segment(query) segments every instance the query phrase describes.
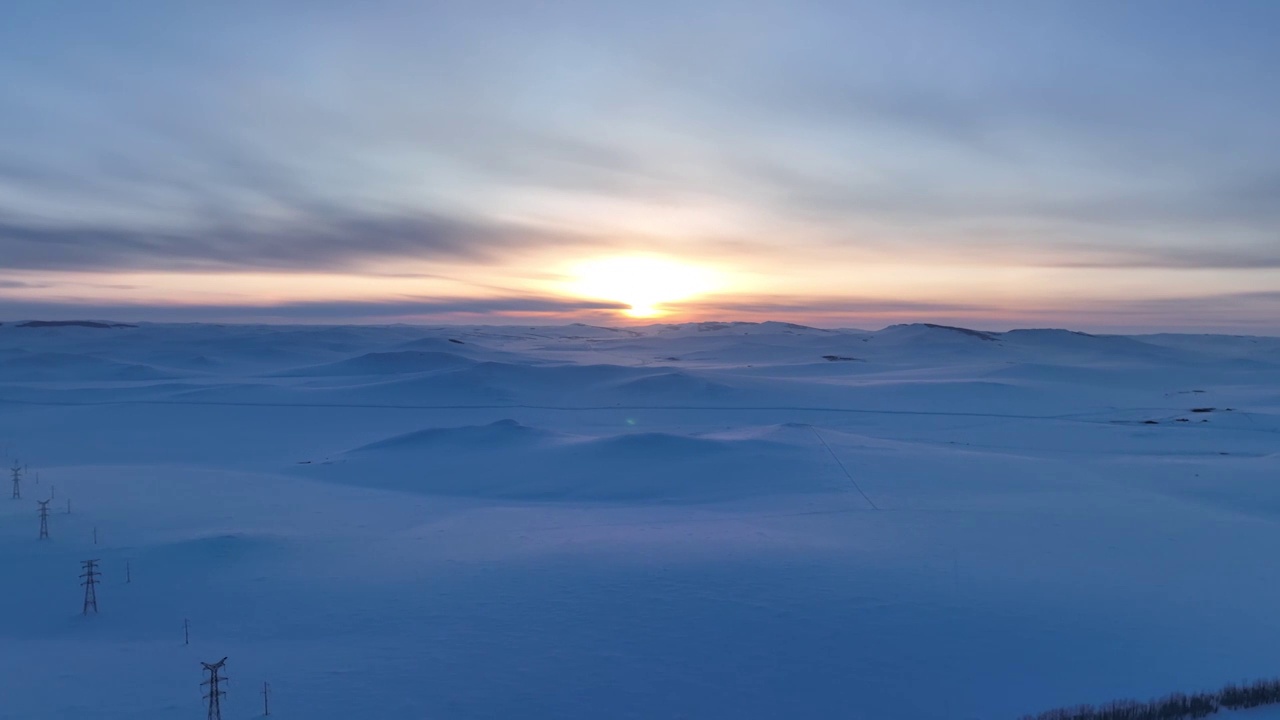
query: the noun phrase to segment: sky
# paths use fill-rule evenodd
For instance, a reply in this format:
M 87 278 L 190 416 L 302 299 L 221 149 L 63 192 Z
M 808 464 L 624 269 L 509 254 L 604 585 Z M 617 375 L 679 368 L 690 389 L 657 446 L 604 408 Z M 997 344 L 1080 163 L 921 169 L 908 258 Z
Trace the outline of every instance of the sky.
M 848 328 L 926 321 L 997 329 L 1052 326 L 1107 331 L 1280 332 L 1280 4 L 1266 0 L 881 1 L 652 0 L 642 3 L 475 0 L 400 2 L 6 0 L 0 14 L 0 318 L 280 322 L 620 323 L 772 319 Z

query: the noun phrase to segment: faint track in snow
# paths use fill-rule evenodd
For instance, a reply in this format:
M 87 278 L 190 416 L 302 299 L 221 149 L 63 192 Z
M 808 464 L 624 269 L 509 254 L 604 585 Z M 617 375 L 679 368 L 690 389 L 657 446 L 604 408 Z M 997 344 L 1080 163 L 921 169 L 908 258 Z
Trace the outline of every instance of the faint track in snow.
M 923 410 L 896 410 L 838 407 L 800 406 L 648 405 L 594 405 L 572 406 L 529 404 L 394 404 L 364 403 L 305 403 L 161 400 L 113 400 L 90 402 L 0 399 L 0 403 L 41 406 L 67 406 L 152 405 L 270 407 L 291 408 L 338 408 L 422 410 L 517 409 L 567 411 L 648 410 L 685 411 L 768 411 L 823 412 L 914 416 L 971 417 L 1030 420 L 1071 420 L 1087 413 L 1074 413 L 1055 415 L 1035 415 Z
M 542 533 L 567 530 L 590 529 L 602 529 L 632 527 L 661 527 L 693 525 L 729 524 L 753 521 L 815 516 L 837 515 L 870 512 L 867 508 L 841 508 L 821 510 L 805 510 L 789 512 L 767 513 L 752 512 L 714 517 L 686 517 L 595 523 L 584 523 L 548 526 L 538 526 L 514 529 L 517 534 Z
M 815 426 L 809 425 L 810 429 L 835 461 L 852 485 L 873 509 L 878 511 L 880 509 L 863 490 L 844 464 L 822 436 Z
M 84 402 L 41 400 L 24 400 L 0 398 L 0 404 L 59 407 L 81 407 L 133 405 L 214 406 L 245 407 L 415 410 L 537 410 L 571 412 L 594 411 L 706 411 L 729 412 L 737 411 L 804 412 L 898 416 L 922 416 L 1070 422 L 1094 425 L 1116 425 L 1115 420 L 1097 419 L 1099 411 L 1091 411 L 1044 415 L 928 410 L 898 410 L 840 407 L 796 406 L 650 405 L 594 405 L 572 406 L 528 404 L 407 404 L 351 403 L 308 403 L 160 400 L 113 400 Z M 1280 429 L 1264 427 L 1242 428 L 1224 428 L 1211 425 L 1202 429 L 1280 434 Z M 1170 408 L 1152 409 L 1168 412 Z

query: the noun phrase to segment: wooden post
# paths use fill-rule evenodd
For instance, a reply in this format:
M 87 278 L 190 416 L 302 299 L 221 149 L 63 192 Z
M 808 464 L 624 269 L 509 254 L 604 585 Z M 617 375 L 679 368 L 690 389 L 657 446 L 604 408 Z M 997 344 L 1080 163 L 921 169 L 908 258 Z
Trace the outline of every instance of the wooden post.
M 269 700 L 270 690 L 268 682 L 264 682 L 262 692 L 264 703 L 264 716 L 269 716 L 270 714 Z
M 184 617 L 184 645 L 189 645 L 189 620 Z

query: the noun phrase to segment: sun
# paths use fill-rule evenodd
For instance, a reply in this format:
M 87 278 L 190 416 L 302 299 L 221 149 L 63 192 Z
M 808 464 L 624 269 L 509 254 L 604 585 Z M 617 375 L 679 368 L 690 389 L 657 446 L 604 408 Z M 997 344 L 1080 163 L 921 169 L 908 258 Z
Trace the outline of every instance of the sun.
M 572 270 L 569 288 L 573 294 L 593 298 L 617 301 L 629 305 L 626 315 L 637 318 L 657 317 L 666 314 L 665 305 L 698 296 L 713 290 L 716 285 L 716 274 L 708 268 L 667 258 L 651 256 L 618 256 L 579 262 Z

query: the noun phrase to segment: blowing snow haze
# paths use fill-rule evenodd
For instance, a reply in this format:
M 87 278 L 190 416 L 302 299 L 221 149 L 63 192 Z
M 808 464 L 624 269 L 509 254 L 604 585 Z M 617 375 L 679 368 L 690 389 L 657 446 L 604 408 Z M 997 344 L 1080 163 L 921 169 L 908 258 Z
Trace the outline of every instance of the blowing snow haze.
M 304 2 L 10 1 L 0 7 L 0 720 L 366 719 L 691 720 L 1280 720 L 1280 484 L 1280 4 L 1261 0 L 1003 1 Z

